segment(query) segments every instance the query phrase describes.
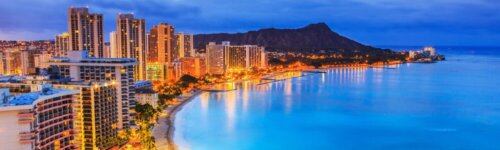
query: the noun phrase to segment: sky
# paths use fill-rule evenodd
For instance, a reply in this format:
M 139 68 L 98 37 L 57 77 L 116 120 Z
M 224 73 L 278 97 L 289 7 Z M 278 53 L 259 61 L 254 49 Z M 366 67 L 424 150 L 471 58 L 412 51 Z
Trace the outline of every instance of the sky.
M 0 0 L 0 40 L 32 40 L 53 39 L 58 33 L 67 32 L 67 7 L 88 7 L 91 13 L 99 13 L 104 14 L 105 41 L 109 41 L 109 32 L 116 30 L 116 13 L 134 13 L 137 18 L 145 18 L 148 29 L 158 23 L 165 22 L 176 26 L 176 32 L 197 33 L 230 33 L 243 32 L 265 28 L 299 28 L 312 23 L 325 22 L 335 32 L 368 45 L 406 45 L 417 46 L 424 45 L 447 46 L 500 46 L 500 0 Z

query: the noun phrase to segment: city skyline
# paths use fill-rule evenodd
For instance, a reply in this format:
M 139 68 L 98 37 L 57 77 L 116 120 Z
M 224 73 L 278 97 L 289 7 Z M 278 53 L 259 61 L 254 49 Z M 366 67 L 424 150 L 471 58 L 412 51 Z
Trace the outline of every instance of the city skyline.
M 165 22 L 175 25 L 179 31 L 197 34 L 197 33 L 242 32 L 264 28 L 297 28 L 313 22 L 324 22 L 331 26 L 334 31 L 369 45 L 469 45 L 498 46 L 497 42 L 500 38 L 500 31 L 495 28 L 499 23 L 500 13 L 494 11 L 499 2 L 487 0 L 474 1 L 470 0 L 451 1 L 447 0 L 430 1 L 422 0 L 411 2 L 381 0 L 369 1 L 352 0 L 343 2 L 318 0 L 305 3 L 300 2 L 280 1 L 267 2 L 261 1 L 252 2 L 246 1 L 239 3 L 229 3 L 223 0 L 209 2 L 189 1 L 159 1 L 153 0 L 145 2 L 126 1 L 119 3 L 108 1 L 61 2 L 20 0 L 15 2 L 3 3 L 0 10 L 2 14 L 17 14 L 13 17 L 6 15 L 0 16 L 0 40 L 39 40 L 52 39 L 57 35 L 67 30 L 66 21 L 66 8 L 72 6 L 76 7 L 87 6 L 95 13 L 104 14 L 104 31 L 105 41 L 109 41 L 109 32 L 114 31 L 116 20 L 115 16 L 119 13 L 134 13 L 137 17 L 146 19 L 147 24 L 146 30 L 161 22 Z M 18 12 L 19 9 L 28 11 Z M 25 3 L 30 3 L 30 5 L 21 5 Z M 47 18 L 53 21 L 46 22 Z M 227 11 L 231 11 L 230 15 Z

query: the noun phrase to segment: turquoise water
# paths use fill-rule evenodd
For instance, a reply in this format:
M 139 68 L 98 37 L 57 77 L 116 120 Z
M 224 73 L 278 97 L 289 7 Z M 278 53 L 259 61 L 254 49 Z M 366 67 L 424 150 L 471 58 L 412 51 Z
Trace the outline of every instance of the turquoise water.
M 437 48 L 446 55 L 448 60 L 433 64 L 401 64 L 398 69 L 330 69 L 327 74 L 315 74 L 289 80 L 262 85 L 244 83 L 240 85 L 239 90 L 225 93 L 204 93 L 185 106 L 177 115 L 175 122 L 176 129 L 174 139 L 181 149 L 237 150 L 256 149 L 260 150 L 291 149 L 355 149 L 359 150 L 374 149 L 437 149 L 444 150 L 467 149 L 500 149 L 500 55 L 493 49 L 481 48 Z

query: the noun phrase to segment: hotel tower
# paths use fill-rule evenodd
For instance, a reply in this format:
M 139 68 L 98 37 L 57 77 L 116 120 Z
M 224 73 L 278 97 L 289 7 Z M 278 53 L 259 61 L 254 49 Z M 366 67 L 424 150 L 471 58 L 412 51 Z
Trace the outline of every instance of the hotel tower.
M 84 50 L 89 51 L 89 56 L 98 57 L 103 57 L 104 55 L 103 24 L 103 14 L 90 14 L 87 8 L 74 8 L 72 7 L 68 9 L 68 22 L 69 44 L 69 50 L 71 51 L 80 50 Z
M 135 125 L 135 96 L 133 82 L 134 84 L 134 66 L 138 64 L 134 58 L 96 58 L 88 57 L 87 51 L 70 51 L 67 58 L 53 58 L 49 60 L 48 65 L 51 65 L 50 69 L 52 75 L 56 75 L 59 79 L 69 78 L 73 81 L 88 82 L 107 82 L 113 83 L 116 87 L 118 118 L 117 129 L 128 128 Z
M 70 37 L 69 33 L 66 33 L 66 32 L 56 36 L 55 43 L 55 56 L 63 57 L 67 55 L 67 51 L 68 52 L 70 47 L 69 45 L 69 41 Z
M 141 80 L 146 80 L 146 41 L 145 20 L 143 19 L 134 18 L 134 14 L 118 14 L 117 17 L 116 39 L 114 39 L 116 43 L 116 50 L 118 58 L 135 58 L 139 63 L 134 71 L 134 76 L 136 81 Z
M 175 35 L 174 32 L 174 26 L 169 25 L 166 23 L 161 23 L 153 27 L 150 31 L 148 39 L 148 43 L 149 47 L 148 49 L 147 72 L 147 79 L 151 81 L 163 81 L 167 80 L 168 75 L 167 71 L 169 66 L 173 64 L 173 62 L 179 59 L 179 53 L 177 52 Z
M 83 137 L 80 131 L 82 124 L 80 115 L 81 107 L 78 98 L 79 91 L 66 89 L 54 89 L 49 85 L 28 85 L 1 83 L 0 88 L 0 139 L 1 149 L 11 150 L 32 149 L 36 150 L 61 149 L 80 149 Z
M 180 32 L 182 33 L 178 33 L 175 35 L 177 44 L 177 51 L 179 51 L 179 56 L 180 58 L 187 57 L 195 57 L 194 45 L 193 36 L 192 34 L 187 34 Z

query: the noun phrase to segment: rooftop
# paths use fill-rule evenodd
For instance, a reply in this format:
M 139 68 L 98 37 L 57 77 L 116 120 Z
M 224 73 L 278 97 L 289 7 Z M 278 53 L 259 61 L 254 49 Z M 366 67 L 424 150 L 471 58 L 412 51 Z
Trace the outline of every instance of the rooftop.
M 157 92 L 150 88 L 143 88 L 139 89 L 136 89 L 135 93 L 138 94 L 153 94 L 157 93 Z
M 41 99 L 45 99 L 57 96 L 58 95 L 62 95 L 75 93 L 75 90 L 63 89 L 55 89 L 51 88 L 45 91 L 39 91 L 21 94 L 9 97 L 7 103 L 3 104 L 0 104 L 0 107 L 12 106 L 25 105 L 31 105 L 37 100 Z
M 101 58 L 89 57 L 88 55 L 88 51 L 69 51 L 68 53 L 68 57 L 54 57 L 49 60 L 49 64 L 52 63 L 97 63 L 114 64 L 133 63 L 137 63 L 136 59 L 134 58 Z

